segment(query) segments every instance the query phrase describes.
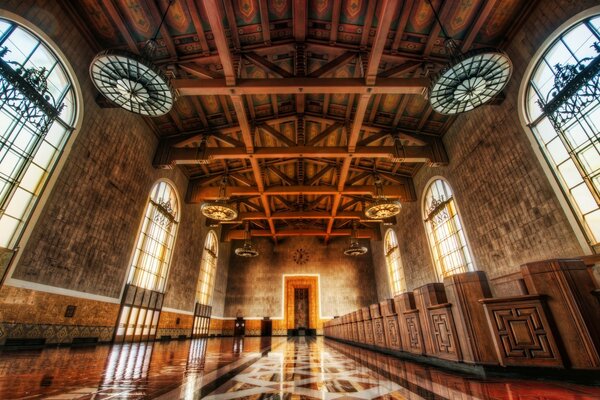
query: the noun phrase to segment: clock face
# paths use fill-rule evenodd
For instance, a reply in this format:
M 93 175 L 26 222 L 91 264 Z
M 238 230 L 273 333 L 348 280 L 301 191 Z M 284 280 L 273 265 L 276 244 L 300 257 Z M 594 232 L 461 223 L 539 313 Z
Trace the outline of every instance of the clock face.
M 305 264 L 309 259 L 309 255 L 307 251 L 305 249 L 299 248 L 294 252 L 293 259 L 296 264 Z

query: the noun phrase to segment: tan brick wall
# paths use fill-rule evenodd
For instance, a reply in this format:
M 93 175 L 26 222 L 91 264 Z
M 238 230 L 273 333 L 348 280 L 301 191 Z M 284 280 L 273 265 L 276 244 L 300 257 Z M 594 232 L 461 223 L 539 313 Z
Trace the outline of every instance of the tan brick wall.
M 256 238 L 252 240 L 258 247 L 261 254 L 254 259 L 247 259 L 231 254 L 225 309 L 225 317 L 235 317 L 238 313 L 245 317 L 281 317 L 282 309 L 282 274 L 320 274 L 320 301 L 323 316 L 341 315 L 376 301 L 376 291 L 371 259 L 369 255 L 354 257 L 344 256 L 343 251 L 348 245 L 347 239 L 338 238 L 330 241 L 328 245 L 324 247 L 322 239 L 309 237 L 282 238 L 276 246 L 267 238 Z M 293 253 L 300 248 L 306 249 L 309 253 L 309 261 L 301 266 L 293 261 Z M 236 241 L 230 246 L 234 249 L 241 244 Z
M 478 269 L 486 271 L 491 278 L 516 271 L 520 265 L 526 262 L 557 257 L 577 256 L 583 253 L 560 205 L 535 155 L 518 116 L 519 103 L 518 92 L 526 67 L 541 44 L 559 25 L 582 10 L 598 4 L 597 1 L 576 1 L 563 0 L 538 2 L 536 8 L 506 49 L 516 69 L 506 91 L 506 100 L 499 106 L 485 106 L 460 116 L 443 138 L 450 160 L 449 166 L 442 168 L 422 168 L 415 178 L 415 187 L 418 198 L 417 202 L 404 204 L 397 225 L 402 260 L 405 266 L 407 282 L 410 289 L 436 280 L 421 215 L 422 196 L 429 178 L 438 175 L 445 177 L 453 188 L 464 226 Z M 386 269 L 377 265 L 378 281 L 382 280 Z M 383 291 L 379 291 L 380 298 L 389 296 Z M 378 258 L 378 265 L 384 258 Z

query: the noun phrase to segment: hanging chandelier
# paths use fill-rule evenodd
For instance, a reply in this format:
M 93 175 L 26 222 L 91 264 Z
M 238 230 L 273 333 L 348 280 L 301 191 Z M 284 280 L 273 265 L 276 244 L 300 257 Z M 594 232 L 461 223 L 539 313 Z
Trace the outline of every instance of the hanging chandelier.
M 242 257 L 255 257 L 259 255 L 258 251 L 253 245 L 251 241 L 251 235 L 249 226 L 249 222 L 246 222 L 245 226 L 244 237 L 244 241 L 243 246 L 235 249 L 235 254 Z
M 170 0 L 154 36 L 147 42 L 142 50 L 142 55 L 138 55 L 122 50 L 105 50 L 95 56 L 90 66 L 90 76 L 97 90 L 106 98 L 117 105 L 131 112 L 143 115 L 156 117 L 167 114 L 171 109 L 175 100 L 175 95 L 168 78 L 151 60 L 158 46 L 156 40 L 173 0 Z
M 512 74 L 513 65 L 506 53 L 496 48 L 481 48 L 462 53 L 457 44 L 446 32 L 433 5 L 428 0 L 437 22 L 440 26 L 443 34 L 446 38 L 445 45 L 450 57 L 450 62 L 432 81 L 429 98 L 433 110 L 441 114 L 452 115 L 466 112 L 489 102 L 505 88 Z
M 220 184 L 219 191 L 219 195 L 216 201 L 203 203 L 201 207 L 201 213 L 207 218 L 218 221 L 231 221 L 238 217 L 238 210 L 228 203 L 226 193 L 227 176 L 224 175 Z
M 367 253 L 368 249 L 364 246 L 361 246 L 358 240 L 357 229 L 357 222 L 353 221 L 351 236 L 350 242 L 350 246 L 344 250 L 344 254 L 348 256 L 359 256 Z
M 365 211 L 365 216 L 370 219 L 380 220 L 392 217 L 400 213 L 401 207 L 401 203 L 396 200 L 388 200 L 383 194 L 382 181 L 376 174 L 374 183 L 375 187 L 375 201 L 368 206 Z

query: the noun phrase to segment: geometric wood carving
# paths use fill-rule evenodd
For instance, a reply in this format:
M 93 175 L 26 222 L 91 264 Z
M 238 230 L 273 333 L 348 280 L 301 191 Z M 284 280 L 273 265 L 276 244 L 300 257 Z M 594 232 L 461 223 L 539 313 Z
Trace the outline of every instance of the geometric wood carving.
M 400 350 L 402 349 L 401 344 L 398 328 L 397 316 L 388 316 L 384 317 L 384 329 L 386 337 L 387 348 L 393 349 Z
M 404 349 L 416 354 L 421 354 L 423 351 L 422 335 L 418 312 L 419 311 L 415 310 L 411 312 L 406 312 L 403 317 L 407 328 L 406 337 L 407 340 L 403 342 L 407 348 Z
M 383 318 L 379 317 L 381 318 L 377 318 L 373 319 L 373 324 L 374 344 L 377 346 L 384 348 L 386 347 L 386 339 L 384 330 L 383 325 Z
M 536 295 L 529 295 L 505 298 L 480 300 L 484 305 L 489 326 L 493 336 L 499 361 L 502 366 L 563 366 L 563 362 L 547 318 L 542 296 Z
M 365 343 L 369 345 L 374 345 L 373 328 L 372 320 L 369 319 L 364 321 L 365 337 Z
M 452 316 L 450 304 L 443 304 L 430 307 L 427 309 L 430 318 L 431 334 L 435 355 L 441 358 L 458 361 L 460 358 L 460 351 L 457 342 L 456 332 Z

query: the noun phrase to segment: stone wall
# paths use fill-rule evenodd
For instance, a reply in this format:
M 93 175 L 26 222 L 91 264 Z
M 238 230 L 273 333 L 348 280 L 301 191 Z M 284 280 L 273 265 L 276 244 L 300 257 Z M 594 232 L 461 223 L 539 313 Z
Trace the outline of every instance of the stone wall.
M 136 238 L 150 191 L 156 180 L 167 179 L 174 184 L 181 200 L 180 221 L 166 291 L 164 304 L 173 314 L 182 311 L 180 320 L 187 320 L 193 309 L 203 243 L 208 229 L 200 215 L 199 206 L 183 204 L 188 181 L 180 169 L 160 170 L 152 168 L 152 161 L 158 141 L 157 136 L 144 119 L 120 109 L 100 108 L 95 101 L 96 91 L 89 77 L 89 64 L 96 52 L 84 38 L 58 1 L 11 0 L 2 2 L 1 8 L 23 17 L 48 35 L 65 55 L 74 70 L 83 95 L 80 106 L 83 110 L 81 125 L 76 137 L 68 145 L 71 149 L 61 162 L 63 166 L 54 173 L 54 186 L 46 190 L 36 211 L 40 216 L 28 228 L 0 294 L 0 323 L 37 326 L 54 322 L 54 330 L 70 326 L 110 327 L 109 339 L 116 321 L 121 293 L 125 283 Z M 70 320 L 64 321 L 65 306 L 70 304 L 78 305 L 77 324 Z M 177 317 L 161 319 L 161 329 L 180 329 L 174 323 Z M 94 315 L 99 309 L 107 319 L 100 323 Z M 5 328 L 5 334 L 0 330 L 0 341 L 9 336 Z M 220 310 L 224 288 L 220 281 Z M 18 321 L 13 317 L 16 310 L 22 315 Z M 226 260 L 229 248 L 224 246 Z M 221 269 L 228 264 L 219 263 Z
M 343 254 L 343 249 L 349 245 L 346 239 L 333 239 L 327 246 L 323 245 L 322 239 L 313 237 L 281 238 L 276 246 L 269 239 L 261 238 L 252 239 L 261 252 L 257 258 L 247 259 L 231 254 L 224 317 L 234 317 L 239 314 L 244 317 L 268 317 L 277 318 L 282 317 L 282 299 L 283 295 L 282 278 L 284 274 L 320 274 L 320 292 L 321 313 L 323 317 L 332 317 L 369 304 L 377 299 L 376 288 L 370 256 L 348 257 Z M 307 263 L 299 265 L 293 259 L 294 251 L 301 248 L 307 250 L 310 255 Z M 234 241 L 231 246 L 233 250 L 240 245 L 240 241 Z
M 596 1 L 562 1 L 538 2 L 528 19 L 506 48 L 515 68 L 512 78 L 506 90 L 506 98 L 500 106 L 484 106 L 458 117 L 443 139 L 451 163 L 446 168 L 422 168 L 415 177 L 414 182 L 418 198 L 416 202 L 403 204 L 397 227 L 400 249 L 408 286 L 411 289 L 436 280 L 432 259 L 429 249 L 422 216 L 422 196 L 430 179 L 435 176 L 445 177 L 452 187 L 477 269 L 484 270 L 492 278 L 517 271 L 520 265 L 527 262 L 558 257 L 582 256 L 583 251 L 532 148 L 518 117 L 519 102 L 518 91 L 525 71 L 534 54 L 548 36 L 565 21 L 582 10 L 597 5 Z M 386 270 L 377 265 L 377 282 L 384 282 Z M 383 258 L 375 257 L 376 264 L 384 262 Z M 384 291 L 379 291 L 380 298 L 386 297 Z

